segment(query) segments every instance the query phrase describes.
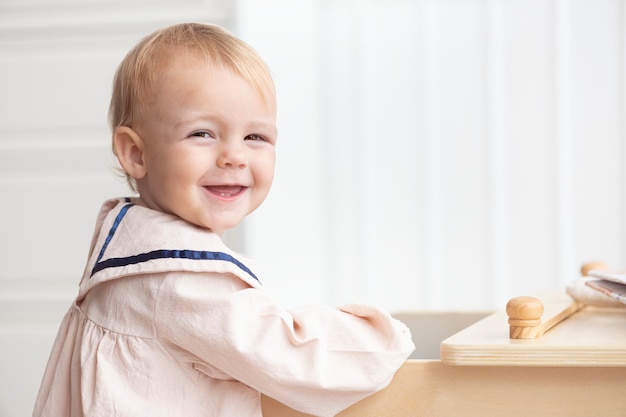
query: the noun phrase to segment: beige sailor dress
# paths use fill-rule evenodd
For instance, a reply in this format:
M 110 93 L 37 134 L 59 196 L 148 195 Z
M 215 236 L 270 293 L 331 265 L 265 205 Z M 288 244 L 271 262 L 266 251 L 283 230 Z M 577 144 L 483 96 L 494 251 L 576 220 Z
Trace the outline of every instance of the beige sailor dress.
M 216 234 L 194 226 L 174 216 L 149 209 L 130 199 L 116 199 L 105 202 L 99 216 L 79 294 L 64 318 L 55 341 L 36 402 L 33 416 L 75 417 L 202 416 L 261 417 L 261 392 L 299 411 L 321 416 L 333 416 L 353 403 L 384 387 L 414 348 L 408 328 L 384 312 L 369 306 L 351 305 L 337 309 L 321 306 L 285 308 L 274 302 L 265 292 L 251 262 L 228 249 Z

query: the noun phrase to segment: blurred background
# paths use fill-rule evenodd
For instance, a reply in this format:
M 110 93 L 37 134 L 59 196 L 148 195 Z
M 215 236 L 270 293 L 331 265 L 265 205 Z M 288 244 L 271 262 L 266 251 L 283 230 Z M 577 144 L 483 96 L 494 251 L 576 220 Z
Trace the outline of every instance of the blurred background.
M 626 238 L 625 100 L 626 96 L 626 8 L 623 0 L 291 0 L 0 0 L 0 370 L 0 417 L 28 415 L 60 320 L 76 293 L 98 209 L 105 199 L 130 194 L 124 183 L 115 176 L 106 118 L 113 72 L 125 54 L 140 38 L 165 25 L 189 20 L 222 24 L 257 49 L 269 64 L 277 84 L 279 111 L 278 159 L 275 185 L 265 204 L 226 238 L 233 248 L 259 260 L 263 284 L 283 304 L 362 302 L 374 304 L 393 311 L 469 311 L 502 309 L 510 297 L 563 290 L 566 284 L 578 278 L 581 263 L 600 259 L 615 267 L 624 267 Z

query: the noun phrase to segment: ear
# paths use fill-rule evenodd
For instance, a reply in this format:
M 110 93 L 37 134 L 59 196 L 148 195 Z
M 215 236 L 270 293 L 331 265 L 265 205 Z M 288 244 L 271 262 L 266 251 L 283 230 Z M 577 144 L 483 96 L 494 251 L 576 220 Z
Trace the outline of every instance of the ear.
M 146 174 L 146 167 L 144 161 L 144 155 L 143 151 L 144 147 L 142 139 L 134 130 L 129 127 L 123 126 L 116 128 L 113 134 L 113 146 L 114 152 L 117 157 L 120 164 L 126 173 L 137 180 L 143 178 Z

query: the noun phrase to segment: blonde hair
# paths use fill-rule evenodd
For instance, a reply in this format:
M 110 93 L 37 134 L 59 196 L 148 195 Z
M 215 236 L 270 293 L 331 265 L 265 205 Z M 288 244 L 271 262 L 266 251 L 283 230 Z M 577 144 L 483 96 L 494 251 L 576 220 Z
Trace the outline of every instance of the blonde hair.
M 148 103 L 153 100 L 160 75 L 170 62 L 176 59 L 177 53 L 191 53 L 207 60 L 207 63 L 224 67 L 246 80 L 254 87 L 268 104 L 275 105 L 275 89 L 271 74 L 265 62 L 253 48 L 221 27 L 215 25 L 195 23 L 182 23 L 160 29 L 145 37 L 127 54 L 118 67 L 114 78 L 112 95 L 109 108 L 109 124 L 112 131 L 121 126 L 133 127 L 142 112 L 146 110 Z M 125 172 L 131 190 L 136 191 L 134 180 Z

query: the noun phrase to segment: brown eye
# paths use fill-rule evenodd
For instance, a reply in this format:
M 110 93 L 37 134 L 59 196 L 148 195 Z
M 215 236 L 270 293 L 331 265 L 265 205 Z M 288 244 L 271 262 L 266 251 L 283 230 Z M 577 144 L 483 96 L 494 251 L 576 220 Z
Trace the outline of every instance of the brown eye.
M 197 131 L 192 133 L 191 133 L 190 137 L 213 138 L 213 136 L 210 132 L 206 131 Z
M 266 141 L 266 140 L 263 136 L 255 134 L 252 134 L 245 137 L 245 140 L 260 141 Z

